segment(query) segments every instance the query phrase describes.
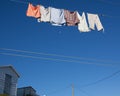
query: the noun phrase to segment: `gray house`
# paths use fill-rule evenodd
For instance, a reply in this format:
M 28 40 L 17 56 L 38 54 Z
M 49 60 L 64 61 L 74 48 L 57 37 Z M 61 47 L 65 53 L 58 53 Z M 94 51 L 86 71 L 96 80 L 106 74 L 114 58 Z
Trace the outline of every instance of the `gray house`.
M 33 87 L 29 86 L 25 87 L 19 88 L 17 90 L 17 96 L 38 96 L 36 93 L 36 91 Z
M 17 85 L 18 79 L 20 76 L 19 75 L 16 71 L 12 66 L 0 66 L 0 94 L 3 95 L 1 94 L 6 94 L 8 96 L 17 96 Z

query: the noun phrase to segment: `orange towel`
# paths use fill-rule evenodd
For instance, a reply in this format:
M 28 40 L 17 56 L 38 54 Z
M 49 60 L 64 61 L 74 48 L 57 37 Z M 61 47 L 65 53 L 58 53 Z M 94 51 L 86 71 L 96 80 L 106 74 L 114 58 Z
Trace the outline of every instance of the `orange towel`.
M 29 3 L 28 8 L 26 14 L 27 16 L 32 17 L 39 18 L 41 16 L 40 11 L 40 5 L 34 6 L 33 5 Z

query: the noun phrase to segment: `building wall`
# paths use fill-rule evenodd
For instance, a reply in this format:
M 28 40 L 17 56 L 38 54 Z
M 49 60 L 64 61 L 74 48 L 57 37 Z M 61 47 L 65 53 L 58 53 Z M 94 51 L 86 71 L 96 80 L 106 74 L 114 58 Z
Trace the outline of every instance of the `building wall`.
M 17 96 L 28 96 L 28 95 L 32 96 L 36 96 L 36 91 L 31 87 L 24 87 L 22 88 L 18 88 L 17 91 Z
M 0 94 L 4 94 L 5 78 L 5 74 L 7 74 L 12 76 L 11 85 L 10 92 L 9 96 L 16 96 L 17 92 L 17 85 L 18 77 L 14 71 L 9 67 L 5 67 L 7 68 L 0 68 Z
M 5 77 L 4 76 L 4 71 L 3 73 L 1 69 L 0 71 L 0 94 L 3 94 L 4 86 L 4 81 Z

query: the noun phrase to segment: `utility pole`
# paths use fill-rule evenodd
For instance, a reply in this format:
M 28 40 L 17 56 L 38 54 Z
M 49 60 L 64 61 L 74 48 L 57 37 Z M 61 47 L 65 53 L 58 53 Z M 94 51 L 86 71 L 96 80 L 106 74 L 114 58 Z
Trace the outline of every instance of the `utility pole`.
M 74 85 L 73 84 L 71 85 L 72 89 L 72 96 L 74 96 Z

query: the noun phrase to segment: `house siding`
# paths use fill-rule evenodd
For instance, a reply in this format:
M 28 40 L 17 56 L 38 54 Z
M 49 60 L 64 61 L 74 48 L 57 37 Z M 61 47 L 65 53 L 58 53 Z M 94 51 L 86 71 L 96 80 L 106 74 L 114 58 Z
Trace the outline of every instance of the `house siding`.
M 3 68 L 0 68 L 0 94 L 4 94 L 5 78 L 6 73 L 7 74 L 11 76 L 12 77 L 11 84 L 10 92 L 9 96 L 16 96 L 17 94 L 17 86 L 18 78 L 19 78 L 16 74 L 12 69 L 11 67 L 7 67 Z

